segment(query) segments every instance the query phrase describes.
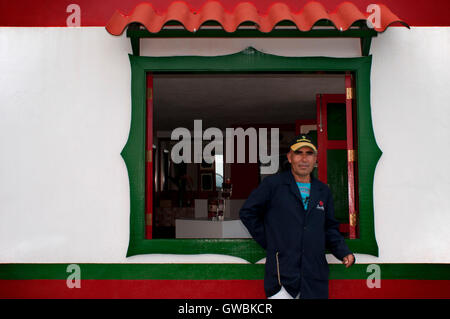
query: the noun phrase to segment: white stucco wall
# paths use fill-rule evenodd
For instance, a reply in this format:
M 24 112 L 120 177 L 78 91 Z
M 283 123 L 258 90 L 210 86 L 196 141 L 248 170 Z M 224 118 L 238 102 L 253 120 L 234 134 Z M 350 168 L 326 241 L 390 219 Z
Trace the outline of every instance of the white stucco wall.
M 213 255 L 144 255 L 125 258 L 129 232 L 129 192 L 127 171 L 120 153 L 127 139 L 130 121 L 130 69 L 127 54 L 131 51 L 127 37 L 112 37 L 103 28 L 0 28 L 0 263 L 28 262 L 96 263 L 147 262 L 245 262 L 239 258 Z M 376 170 L 374 190 L 376 235 L 380 251 L 380 258 L 357 254 L 358 261 L 372 263 L 450 263 L 450 245 L 448 233 L 450 200 L 447 194 L 450 190 L 450 169 L 447 164 L 450 151 L 448 141 L 450 136 L 449 82 L 450 28 L 391 28 L 373 40 L 372 95 L 372 112 L 376 139 L 383 153 Z M 142 55 L 219 55 L 235 53 L 251 45 L 262 52 L 290 56 L 359 56 L 359 40 L 343 40 L 229 39 L 163 40 L 144 40 Z M 329 262 L 337 262 L 330 255 Z

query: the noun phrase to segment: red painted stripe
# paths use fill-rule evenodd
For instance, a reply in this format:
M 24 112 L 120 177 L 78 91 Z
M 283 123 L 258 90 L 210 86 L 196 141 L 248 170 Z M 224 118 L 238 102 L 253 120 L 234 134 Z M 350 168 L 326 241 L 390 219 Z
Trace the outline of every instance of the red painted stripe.
M 27 298 L 42 299 L 51 298 L 68 299 L 73 298 L 96 299 L 102 298 L 107 299 L 119 298 L 124 299 L 151 299 L 155 298 L 180 299 L 264 299 L 265 295 L 262 280 L 81 280 L 81 288 L 67 288 L 65 280 L 0 280 L 0 298 Z M 450 299 L 450 280 L 381 280 L 381 288 L 368 288 L 365 280 L 330 280 L 329 297 L 333 299 L 415 299 Z
M 232 298 L 234 299 L 265 298 L 262 280 L 81 280 L 81 288 L 68 288 L 65 280 L 0 280 L 0 298 L 58 298 L 62 299 L 71 298 L 96 299 L 109 299 L 114 298 L 127 299 L 131 298 L 136 299 L 151 299 L 155 298 L 160 299 L 164 298 L 171 299 L 221 299 Z
M 381 288 L 368 288 L 365 280 L 330 280 L 329 291 L 330 298 L 343 299 L 450 299 L 450 280 L 381 280 Z
M 38 1 L 32 0 L 22 0 L 18 1 L 0 1 L 0 26 L 66 26 L 66 20 L 70 13 L 65 12 L 68 4 L 78 4 L 81 9 L 81 26 L 105 26 L 116 10 L 128 15 L 143 0 L 130 0 L 126 1 L 114 0 L 42 0 Z M 450 0 L 436 0 L 432 1 L 424 0 L 385 0 L 381 2 L 388 7 L 397 15 L 411 26 L 450 26 Z M 240 2 L 248 2 L 254 5 L 260 14 L 267 14 L 272 6 L 276 3 L 285 3 L 293 11 L 298 13 L 310 0 L 228 0 L 220 2 L 227 12 L 232 12 Z M 166 12 L 171 3 L 176 2 L 176 0 L 169 1 L 165 0 L 154 0 L 149 1 L 158 14 Z M 353 0 L 352 2 L 360 11 L 365 12 L 369 4 L 378 3 L 371 0 Z M 344 0 L 328 0 L 322 2 L 325 8 L 330 12 L 336 9 Z M 208 0 L 185 0 L 193 10 L 199 11 Z

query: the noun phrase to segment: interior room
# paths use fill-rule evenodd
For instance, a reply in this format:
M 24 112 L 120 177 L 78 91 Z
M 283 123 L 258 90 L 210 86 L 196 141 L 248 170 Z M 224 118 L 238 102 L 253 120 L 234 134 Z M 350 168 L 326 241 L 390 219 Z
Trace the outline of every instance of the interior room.
M 229 163 L 226 159 L 225 138 L 221 144 L 223 151 L 216 149 L 212 156 L 214 163 L 208 163 L 204 158 L 202 162 L 175 163 L 171 157 L 172 148 L 180 141 L 171 139 L 172 131 L 177 128 L 187 128 L 194 138 L 194 120 L 201 120 L 202 132 L 209 128 L 219 128 L 225 137 L 227 128 L 254 128 L 258 133 L 260 128 L 267 128 L 269 133 L 274 127 L 279 129 L 278 154 L 270 154 L 278 157 L 277 171 L 289 168 L 286 158 L 290 141 L 296 134 L 307 133 L 317 139 L 317 94 L 343 94 L 345 90 L 345 74 L 318 72 L 314 73 L 279 73 L 213 74 L 209 73 L 195 74 L 153 74 L 153 175 L 154 179 L 153 196 L 153 231 L 152 238 L 246 238 L 251 237 L 239 219 L 239 209 L 253 189 L 267 176 L 260 161 L 249 163 L 249 155 L 247 151 L 245 163 Z M 211 142 L 208 140 L 197 141 L 204 147 Z M 271 141 L 269 137 L 268 144 L 269 151 Z

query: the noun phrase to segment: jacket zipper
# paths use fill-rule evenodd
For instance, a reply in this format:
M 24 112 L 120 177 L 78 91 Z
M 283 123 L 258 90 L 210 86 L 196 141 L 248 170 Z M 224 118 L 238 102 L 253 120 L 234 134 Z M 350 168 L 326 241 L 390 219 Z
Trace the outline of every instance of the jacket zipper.
M 276 256 L 277 270 L 278 282 L 280 286 L 282 286 L 280 277 L 279 262 L 278 256 L 279 252 L 276 252 Z

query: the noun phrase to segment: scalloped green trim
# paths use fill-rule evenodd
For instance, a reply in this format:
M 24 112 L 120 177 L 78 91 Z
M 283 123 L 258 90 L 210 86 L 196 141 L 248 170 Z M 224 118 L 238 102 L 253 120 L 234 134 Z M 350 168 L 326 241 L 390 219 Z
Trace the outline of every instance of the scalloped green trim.
M 356 90 L 358 145 L 359 214 L 360 238 L 346 241 L 353 252 L 378 256 L 378 249 L 374 228 L 373 185 L 375 169 L 381 153 L 376 143 L 372 126 L 370 102 L 370 77 L 372 57 L 342 58 L 320 57 L 285 57 L 262 53 L 250 47 L 240 52 L 229 55 L 208 57 L 194 56 L 146 57 L 130 55 L 131 73 L 131 92 L 132 100 L 131 123 L 128 140 L 121 154 L 126 164 L 129 176 L 130 194 L 130 237 L 127 257 L 140 254 L 222 254 L 242 258 L 253 263 L 265 257 L 265 251 L 252 239 L 145 239 L 145 177 L 146 79 L 146 72 L 234 73 L 261 72 L 305 72 L 320 71 L 341 72 L 350 71 L 356 74 Z

